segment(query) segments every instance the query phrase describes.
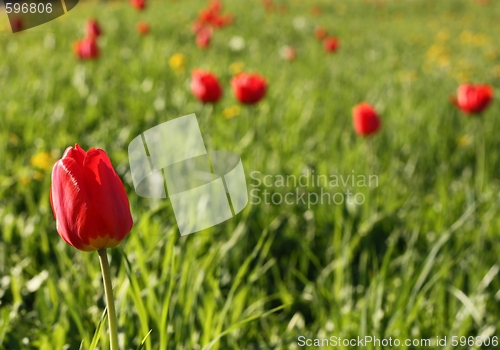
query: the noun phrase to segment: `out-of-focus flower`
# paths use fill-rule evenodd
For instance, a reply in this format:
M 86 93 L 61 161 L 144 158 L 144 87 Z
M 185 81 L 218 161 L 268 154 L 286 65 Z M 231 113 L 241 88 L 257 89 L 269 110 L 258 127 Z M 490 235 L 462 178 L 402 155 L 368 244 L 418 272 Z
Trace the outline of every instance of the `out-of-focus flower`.
M 186 58 L 184 54 L 180 53 L 175 53 L 170 57 L 168 61 L 170 68 L 176 72 L 176 73 L 180 73 L 184 72 L 185 68 Z
M 498 78 L 500 78 L 500 65 L 497 65 L 493 67 L 492 71 L 493 75 L 494 75 Z
M 213 32 L 212 28 L 210 27 L 203 27 L 197 32 L 196 37 L 196 44 L 198 47 L 203 49 L 208 47 L 210 44 L 212 38 Z
M 332 36 L 325 39 L 324 39 L 323 43 L 323 47 L 326 52 L 333 53 L 339 49 L 340 43 L 338 38 Z
M 316 17 L 320 16 L 322 13 L 322 8 L 321 6 L 316 4 L 311 7 L 311 14 Z
M 493 88 L 488 85 L 461 84 L 458 88 L 457 92 L 457 96 L 451 96 L 450 101 L 461 110 L 467 114 L 479 114 L 485 110 L 489 105 L 493 98 Z
M 315 37 L 319 40 L 323 40 L 326 37 L 327 33 L 326 29 L 324 27 L 320 26 L 317 26 L 314 32 Z
M 471 144 L 472 143 L 472 139 L 471 136 L 467 135 L 466 135 L 459 137 L 457 140 L 457 145 L 460 147 L 465 147 Z
M 298 16 L 294 18 L 292 23 L 293 23 L 294 28 L 298 31 L 303 31 L 307 26 L 307 20 L 305 17 L 301 16 Z
M 49 170 L 53 166 L 54 160 L 49 152 L 40 152 L 31 157 L 30 162 L 31 165 L 36 168 L 43 170 Z
M 192 23 L 191 29 L 194 34 L 196 34 L 205 26 L 202 22 L 198 21 L 196 21 Z
M 225 119 L 231 119 L 237 116 L 241 113 L 241 109 L 240 106 L 236 105 L 233 106 L 229 107 L 228 107 L 224 109 L 222 113 Z
M 270 13 L 274 11 L 275 9 L 275 5 L 273 1 L 271 0 L 261 0 L 261 2 L 266 12 Z
M 231 85 L 233 92 L 235 96 L 241 103 L 248 104 L 254 104 L 258 102 L 265 96 L 267 89 L 267 84 L 266 80 L 257 74 L 240 73 L 231 80 Z
M 381 126 L 381 122 L 379 117 L 373 106 L 365 102 L 363 102 L 355 106 L 352 111 L 353 122 L 353 126 L 356 133 L 361 136 L 368 136 L 378 132 Z
M 229 41 L 229 46 L 232 51 L 241 51 L 245 46 L 245 40 L 241 37 L 237 36 L 233 36 Z
M 146 5 L 146 1 L 144 0 L 130 0 L 130 3 L 136 10 L 141 11 L 145 9 Z
M 199 100 L 204 103 L 215 103 L 219 101 L 222 95 L 222 89 L 220 84 L 216 76 L 210 72 L 204 71 L 200 69 L 196 69 L 192 72 L 191 85 L 190 83 L 191 90 L 194 96 Z
M 130 210 L 130 205 L 123 184 L 114 169 L 106 153 L 100 149 L 92 148 L 86 153 L 78 144 L 74 147 L 68 147 L 63 156 L 53 167 L 50 200 L 56 222 L 56 229 L 60 236 L 70 245 L 80 250 L 89 251 L 114 247 L 120 243 L 131 230 L 133 223 Z
M 97 20 L 93 19 L 88 19 L 85 25 L 85 29 L 86 37 L 91 37 L 96 38 L 101 35 L 102 35 L 102 31 L 99 24 L 98 24 Z
M 296 50 L 291 46 L 286 46 L 281 49 L 280 54 L 283 59 L 287 61 L 293 61 L 296 57 Z
M 76 55 L 79 59 L 86 60 L 98 59 L 100 53 L 95 37 L 89 37 L 81 40 L 77 41 L 73 44 L 73 50 Z
M 136 27 L 137 31 L 139 34 L 144 35 L 148 34 L 150 29 L 148 24 L 146 22 L 142 21 L 141 21 L 137 23 Z
M 222 15 L 221 13 L 222 9 L 222 3 L 216 0 L 212 1 L 208 8 L 203 9 L 199 12 L 198 19 L 195 23 L 199 23 L 202 26 L 210 26 L 220 28 L 225 26 L 233 22 L 234 17 L 231 13 Z
M 236 75 L 242 72 L 245 66 L 245 65 L 243 62 L 239 61 L 231 63 L 228 69 L 230 74 L 232 75 Z

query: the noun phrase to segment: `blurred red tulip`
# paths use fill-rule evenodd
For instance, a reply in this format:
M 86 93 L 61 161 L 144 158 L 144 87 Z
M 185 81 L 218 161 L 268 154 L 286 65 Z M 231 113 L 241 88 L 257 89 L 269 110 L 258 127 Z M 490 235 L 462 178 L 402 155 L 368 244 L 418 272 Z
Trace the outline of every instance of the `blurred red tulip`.
M 99 57 L 99 49 L 97 45 L 96 39 L 93 37 L 89 37 L 81 40 L 77 41 L 73 44 L 73 50 L 77 57 L 81 59 L 86 60 L 95 59 Z
M 323 44 L 324 50 L 327 52 L 333 53 L 334 52 L 339 48 L 340 43 L 337 37 L 329 37 L 325 39 L 324 38 Z
M 488 85 L 483 85 L 463 84 L 458 87 L 457 96 L 451 96 L 450 98 L 451 102 L 464 112 L 468 114 L 478 114 L 484 111 L 489 105 L 492 100 L 493 96 L 493 88 Z
M 265 96 L 267 89 L 267 84 L 266 80 L 257 74 L 240 73 L 231 80 L 231 85 L 233 92 L 236 97 L 241 103 L 248 104 L 253 104 L 258 102 Z
M 290 46 L 286 46 L 282 49 L 281 54 L 282 58 L 287 61 L 293 61 L 296 57 L 296 52 L 294 48 Z
M 196 34 L 205 26 L 202 22 L 198 21 L 193 22 L 193 23 L 191 27 L 192 32 L 195 34 Z
M 322 40 L 326 37 L 327 33 L 326 29 L 323 27 L 320 26 L 316 27 L 314 34 L 315 36 L 318 40 Z
M 68 146 L 62 158 L 56 162 L 53 168 L 50 200 L 56 223 L 57 232 L 68 244 L 80 250 L 89 251 L 114 247 L 120 243 L 130 231 L 133 225 L 129 202 L 123 184 L 113 168 L 107 154 L 101 149 L 92 148 L 86 153 L 77 143 L 74 148 Z
M 195 69 L 192 73 L 191 83 L 190 86 L 193 94 L 197 98 L 204 103 L 216 103 L 221 98 L 222 94 L 222 89 L 220 84 L 216 76 L 209 72 L 199 69 Z
M 209 4 L 208 10 L 214 13 L 220 13 L 222 10 L 222 4 L 221 2 L 217 0 L 213 0 L 210 5 Z
M 273 12 L 275 9 L 275 5 L 273 1 L 271 0 L 262 0 L 262 3 L 266 12 Z
M 146 5 L 146 0 L 130 0 L 130 4 L 137 10 L 141 11 L 144 10 L 144 9 Z
M 218 14 L 208 9 L 206 9 L 201 11 L 200 12 L 198 18 L 200 22 L 205 23 L 212 23 L 218 16 Z
M 85 26 L 85 32 L 87 37 L 92 37 L 96 38 L 102 34 L 102 31 L 98 23 L 95 19 L 88 19 Z
M 379 130 L 381 126 L 381 122 L 379 117 L 376 112 L 373 106 L 365 102 L 363 102 L 355 106 L 352 111 L 354 129 L 357 134 L 363 136 L 368 136 L 375 133 Z
M 229 14 L 221 15 L 220 13 L 222 10 L 222 2 L 215 0 L 217 1 L 212 1 L 208 8 L 200 10 L 198 17 L 198 21 L 194 24 L 192 29 L 196 33 L 201 27 L 206 26 L 213 26 L 219 28 L 227 25 L 233 22 L 234 18 L 233 14 Z
M 146 35 L 149 31 L 149 26 L 146 22 L 142 21 L 141 21 L 137 23 L 136 28 L 139 34 L 144 35 Z
M 197 32 L 196 37 L 196 45 L 200 48 L 204 49 L 208 47 L 210 44 L 213 32 L 211 28 L 209 27 L 203 27 Z

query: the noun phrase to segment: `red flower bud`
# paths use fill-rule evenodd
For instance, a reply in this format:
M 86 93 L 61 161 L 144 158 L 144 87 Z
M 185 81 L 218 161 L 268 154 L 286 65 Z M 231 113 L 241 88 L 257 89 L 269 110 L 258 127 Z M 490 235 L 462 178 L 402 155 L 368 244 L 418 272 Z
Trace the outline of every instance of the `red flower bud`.
M 94 59 L 98 58 L 99 54 L 99 49 L 96 41 L 94 37 L 89 37 L 79 41 L 76 41 L 73 45 L 73 50 L 77 57 L 81 59 Z
M 334 37 L 329 37 L 325 39 L 324 38 L 323 44 L 324 50 L 327 52 L 333 53 L 334 52 L 339 48 L 340 44 L 338 38 Z
M 91 37 L 96 38 L 102 34 L 102 31 L 98 23 L 95 19 L 91 19 L 87 21 L 85 27 L 85 32 L 87 37 Z
M 323 40 L 326 37 L 327 33 L 326 29 L 323 27 L 320 26 L 316 28 L 314 32 L 315 37 L 319 40 Z
M 209 72 L 204 71 L 199 69 L 197 69 L 192 72 L 191 89 L 196 98 L 198 98 L 201 102 L 206 103 L 215 103 L 221 98 L 222 94 L 222 89 L 220 84 L 216 76 Z
M 245 104 L 253 104 L 258 102 L 265 96 L 267 89 L 267 84 L 266 80 L 257 74 L 240 73 L 231 80 L 231 86 L 234 94 L 239 101 Z
M 55 163 L 52 173 L 52 179 L 50 199 L 56 222 L 56 228 L 58 233 L 67 243 L 76 248 L 85 251 L 90 251 L 114 247 L 119 244 L 130 231 L 133 225 L 129 202 L 123 184 L 113 168 L 107 155 L 103 150 L 94 148 L 86 152 L 77 144 L 73 147 L 68 147 L 62 158 Z
M 145 22 L 142 21 L 137 24 L 136 28 L 139 34 L 144 35 L 146 35 L 149 31 L 149 25 Z
M 478 114 L 484 111 L 488 107 L 492 100 L 493 96 L 493 91 L 492 87 L 488 85 L 483 85 L 463 84 L 458 87 L 456 98 L 455 96 L 450 97 L 450 100 L 460 109 L 464 112 L 468 114 Z
M 353 118 L 353 124 L 355 132 L 359 135 L 364 136 L 368 136 L 375 133 L 379 130 L 381 126 L 381 122 L 379 117 L 376 112 L 373 106 L 365 102 L 359 104 L 354 107 L 352 112 Z
M 139 11 L 144 10 L 144 9 L 146 5 L 146 1 L 144 0 L 130 0 L 130 4 L 137 10 Z

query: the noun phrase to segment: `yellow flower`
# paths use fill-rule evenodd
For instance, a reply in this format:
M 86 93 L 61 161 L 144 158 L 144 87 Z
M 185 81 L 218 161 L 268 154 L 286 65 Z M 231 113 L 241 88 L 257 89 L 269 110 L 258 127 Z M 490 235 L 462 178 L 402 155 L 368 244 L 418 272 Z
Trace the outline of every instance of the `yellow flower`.
M 36 181 L 41 181 L 43 178 L 43 174 L 41 172 L 37 171 L 36 170 L 33 174 L 33 179 L 38 180 Z
M 223 115 L 226 119 L 230 119 L 240 114 L 241 110 L 241 108 L 237 105 L 233 105 L 235 106 L 228 107 L 223 110 Z
M 489 42 L 490 38 L 487 36 L 483 34 L 475 34 L 473 38 L 473 44 L 476 46 L 483 46 L 487 44 Z
M 53 165 L 54 161 L 50 153 L 46 152 L 41 152 L 31 157 L 30 162 L 33 167 L 43 170 L 50 170 Z
M 185 55 L 180 53 L 175 53 L 170 57 L 168 62 L 171 69 L 175 71 L 177 73 L 183 73 L 185 69 L 185 65 L 186 59 Z
M 399 74 L 399 78 L 401 82 L 411 83 L 412 82 L 418 79 L 418 76 L 416 71 L 400 71 Z
M 17 146 L 19 144 L 19 140 L 20 140 L 18 136 L 12 133 L 10 133 L 8 137 L 9 143 L 15 146 Z
M 235 75 L 236 75 L 242 72 L 244 68 L 244 63 L 239 61 L 233 63 L 229 66 L 229 70 L 230 74 Z
M 447 29 L 443 29 L 439 31 L 437 35 L 437 39 L 441 41 L 445 41 L 449 39 L 450 35 L 450 31 Z
M 24 185 L 25 185 L 29 184 L 31 180 L 28 176 L 25 175 L 23 176 L 19 179 L 21 184 Z
M 474 34 L 470 31 L 466 30 L 460 34 L 460 41 L 465 44 L 473 42 L 474 38 Z
M 460 147 L 464 147 L 470 145 L 472 143 L 472 139 L 471 136 L 467 135 L 465 135 L 457 139 L 457 145 Z

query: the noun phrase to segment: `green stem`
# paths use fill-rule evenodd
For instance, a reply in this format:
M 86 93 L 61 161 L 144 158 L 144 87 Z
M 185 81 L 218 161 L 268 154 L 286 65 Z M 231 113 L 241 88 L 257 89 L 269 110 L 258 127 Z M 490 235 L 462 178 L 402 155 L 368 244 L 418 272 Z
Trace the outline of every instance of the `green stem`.
M 107 303 L 110 338 L 110 350 L 119 350 L 118 344 L 117 323 L 114 301 L 110 272 L 106 249 L 99 249 L 98 252 L 101 266 L 104 285 L 106 299 Z
M 476 123 L 476 127 L 475 138 L 474 142 L 476 143 L 476 172 L 475 176 L 476 180 L 476 184 L 478 191 L 479 196 L 482 191 L 484 183 L 485 171 L 485 144 L 483 123 L 482 119 L 478 117 Z

